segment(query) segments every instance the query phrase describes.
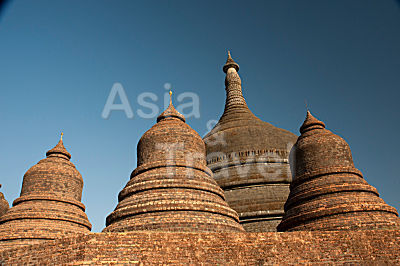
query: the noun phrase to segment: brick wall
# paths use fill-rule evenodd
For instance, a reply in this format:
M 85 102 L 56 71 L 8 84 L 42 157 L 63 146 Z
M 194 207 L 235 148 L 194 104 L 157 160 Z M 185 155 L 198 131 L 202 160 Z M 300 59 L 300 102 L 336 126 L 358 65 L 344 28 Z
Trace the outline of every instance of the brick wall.
M 233 265 L 242 264 L 260 265 L 265 264 L 334 263 L 367 264 L 400 264 L 400 230 L 377 230 L 375 231 L 355 231 L 307 232 L 303 231 L 279 233 L 274 232 L 258 233 L 188 233 L 140 231 L 132 233 L 96 233 L 58 240 L 47 243 L 22 248 L 8 249 L 0 253 L 0 260 L 7 265 L 14 264 L 70 264 L 74 265 L 83 264 L 137 263 L 151 264 L 169 263 L 192 264 L 229 264 Z

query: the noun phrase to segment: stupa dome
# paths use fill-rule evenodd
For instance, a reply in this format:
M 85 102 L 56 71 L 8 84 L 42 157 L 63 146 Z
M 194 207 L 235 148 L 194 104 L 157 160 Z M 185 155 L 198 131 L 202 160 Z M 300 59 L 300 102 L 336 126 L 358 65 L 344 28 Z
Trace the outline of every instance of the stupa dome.
M 187 164 L 198 165 L 204 166 L 206 164 L 205 157 L 200 155 L 205 154 L 205 146 L 203 141 L 199 135 L 187 124 L 186 125 L 184 116 L 178 112 L 171 103 L 168 108 L 157 118 L 157 122 L 152 128 L 145 132 L 139 141 L 137 148 L 137 164 L 138 168 L 145 168 L 149 165 L 153 165 L 158 163 L 164 165 L 166 164 L 188 166 Z M 200 153 L 199 157 L 192 157 L 196 153 Z M 190 156 L 194 161 L 187 160 Z M 177 149 L 171 149 L 175 145 Z
M 355 170 L 350 147 L 344 139 L 328 130 L 325 129 L 325 123 L 318 121 L 308 110 L 306 118 L 300 129 L 301 135 L 296 145 L 296 160 L 293 161 L 296 172 L 293 178 L 304 175 L 309 172 L 318 169 L 347 168 Z
M 377 190 L 366 182 L 361 172 L 354 167 L 350 148 L 346 141 L 325 128 L 325 124 L 317 119 L 307 112 L 307 117 L 300 129 L 301 134 L 291 152 L 293 178 L 288 199 L 285 205 L 285 216 L 278 227 L 278 231 L 315 230 L 348 230 L 371 229 L 400 229 L 400 222 L 396 209 L 386 204 L 379 196 Z
M 212 172 L 206 167 L 205 152 L 205 145 L 200 136 L 184 122 L 184 117 L 176 111 L 172 104 L 159 116 L 155 125 L 143 135 L 138 144 L 138 167 L 132 172 L 130 180 L 125 187 L 119 194 L 119 202 L 116 208 L 107 218 L 105 232 L 122 232 L 138 230 L 178 231 L 244 231 L 238 222 L 238 214 L 227 205 L 222 190 L 213 179 Z

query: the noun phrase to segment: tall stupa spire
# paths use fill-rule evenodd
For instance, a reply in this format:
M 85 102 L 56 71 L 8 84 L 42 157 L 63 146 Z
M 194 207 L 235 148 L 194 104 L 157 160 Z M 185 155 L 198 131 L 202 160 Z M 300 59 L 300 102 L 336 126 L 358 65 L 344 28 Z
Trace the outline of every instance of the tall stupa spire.
M 243 96 L 241 80 L 238 73 L 239 66 L 233 59 L 228 50 L 228 57 L 222 71 L 226 73 L 225 83 L 226 99 L 224 112 L 217 124 L 204 138 L 207 151 L 207 165 L 213 171 L 215 179 L 224 191 L 228 203 L 239 215 L 243 227 L 248 231 L 276 231 L 276 227 L 282 218 L 284 213 L 283 207 L 289 193 L 289 184 L 291 180 L 288 159 L 290 149 L 296 140 L 296 136 L 288 131 L 276 127 L 257 118 L 249 109 Z
M 243 95 L 242 90 L 242 86 L 240 77 L 238 73 L 239 65 L 233 60 L 231 56 L 230 51 L 228 51 L 228 57 L 226 62 L 224 66 L 223 65 L 223 70 L 226 74 L 225 83 L 226 96 L 226 100 L 224 112 L 223 116 L 221 118 L 223 121 L 229 114 L 233 119 L 232 115 L 240 113 L 241 117 L 251 118 L 255 117 L 253 113 L 249 110 Z
M 239 65 L 235 62 L 231 56 L 231 54 L 229 50 L 228 51 L 228 57 L 226 62 L 224 66 L 223 65 L 223 70 L 226 74 L 227 73 L 229 68 L 234 68 L 236 71 L 237 73 L 239 70 Z

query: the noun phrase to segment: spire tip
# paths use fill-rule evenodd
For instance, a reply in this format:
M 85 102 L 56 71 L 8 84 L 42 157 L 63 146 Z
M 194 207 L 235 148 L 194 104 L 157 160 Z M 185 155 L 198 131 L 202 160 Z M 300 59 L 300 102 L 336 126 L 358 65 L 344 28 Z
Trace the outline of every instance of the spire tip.
M 231 54 L 229 49 L 228 51 L 228 57 L 226 62 L 224 66 L 223 65 L 223 70 L 226 74 L 229 68 L 235 68 L 237 72 L 239 69 L 239 65 L 232 59 Z

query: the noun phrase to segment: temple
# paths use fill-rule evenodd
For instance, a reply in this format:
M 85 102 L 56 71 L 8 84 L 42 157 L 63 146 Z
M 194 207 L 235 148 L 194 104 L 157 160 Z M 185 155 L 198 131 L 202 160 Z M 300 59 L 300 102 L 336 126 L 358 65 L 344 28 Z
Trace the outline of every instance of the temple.
M 259 119 L 250 111 L 242 94 L 241 80 L 238 74 L 239 66 L 232 58 L 228 51 L 228 58 L 222 70 L 226 73 L 225 82 L 226 100 L 224 112 L 216 125 L 204 138 L 206 145 L 208 167 L 213 171 L 215 179 L 224 191 L 229 205 L 238 212 L 241 223 L 246 231 L 252 232 L 275 231 L 284 214 L 284 204 L 288 196 L 291 178 L 288 158 L 290 149 L 296 141 L 296 136 L 287 130 L 281 129 Z
M 132 264 L 227 265 L 290 265 L 305 264 L 400 265 L 400 221 L 397 210 L 382 201 L 376 189 L 367 183 L 360 171 L 355 168 L 350 148 L 346 141 L 325 128 L 325 124 L 308 113 L 298 136 L 258 119 L 249 109 L 242 94 L 241 82 L 238 74 L 239 66 L 229 55 L 223 69 L 226 74 L 226 99 L 225 110 L 218 123 L 203 140 L 185 121 L 185 117 L 174 108 L 170 92 L 170 106 L 158 116 L 157 121 L 140 139 L 137 146 L 137 168 L 133 170 L 125 187 L 120 191 L 116 208 L 106 218 L 106 226 L 101 233 L 90 232 L 91 227 L 81 200 L 83 182 L 82 177 L 70 161 L 71 155 L 64 147 L 62 138 L 56 146 L 46 153 L 47 157 L 27 171 L 24 177 L 20 197 L 15 200 L 11 209 L 0 192 L 0 265 L 128 265 Z

